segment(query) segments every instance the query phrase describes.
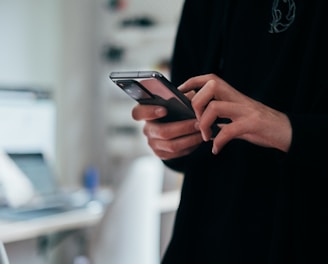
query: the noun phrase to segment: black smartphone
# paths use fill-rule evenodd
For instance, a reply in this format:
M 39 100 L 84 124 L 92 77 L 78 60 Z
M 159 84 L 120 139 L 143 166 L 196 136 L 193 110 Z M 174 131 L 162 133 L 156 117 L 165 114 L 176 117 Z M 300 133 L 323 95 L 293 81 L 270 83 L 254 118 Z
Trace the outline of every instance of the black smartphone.
M 177 121 L 195 118 L 195 114 L 191 105 L 190 100 L 171 83 L 164 75 L 159 72 L 155 71 L 123 71 L 118 72 L 111 72 L 109 77 L 113 82 L 132 98 L 141 104 L 156 105 L 164 106 L 169 113 L 164 117 L 157 120 L 161 122 L 168 122 Z

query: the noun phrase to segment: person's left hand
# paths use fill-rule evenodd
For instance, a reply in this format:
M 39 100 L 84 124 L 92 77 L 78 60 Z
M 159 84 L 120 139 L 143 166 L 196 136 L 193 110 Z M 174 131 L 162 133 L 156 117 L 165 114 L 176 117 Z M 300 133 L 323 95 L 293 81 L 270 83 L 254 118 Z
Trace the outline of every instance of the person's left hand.
M 239 92 L 222 79 L 212 73 L 191 78 L 179 86 L 179 90 L 186 93 L 196 89 L 200 89 L 191 99 L 199 124 L 203 139 L 207 141 L 211 140 L 212 133 L 211 126 L 218 117 L 230 119 L 232 123 L 224 124 L 217 124 L 222 129 L 213 140 L 213 147 L 212 151 L 215 155 L 221 150 L 224 145 L 233 139 L 243 139 L 260 146 L 275 148 L 285 152 L 288 152 L 291 143 L 292 131 L 291 125 L 287 115 L 269 107 Z

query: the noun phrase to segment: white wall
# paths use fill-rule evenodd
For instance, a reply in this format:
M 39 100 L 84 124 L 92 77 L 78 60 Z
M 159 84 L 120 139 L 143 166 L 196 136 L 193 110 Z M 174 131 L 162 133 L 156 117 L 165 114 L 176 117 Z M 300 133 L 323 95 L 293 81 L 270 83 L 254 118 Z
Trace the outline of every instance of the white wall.
M 182 0 L 161 1 L 145 0 L 124 0 L 129 7 L 118 15 L 106 8 L 108 0 L 0 0 L 0 86 L 23 87 L 47 89 L 52 90 L 56 106 L 56 151 L 57 173 L 64 183 L 70 185 L 79 184 L 84 169 L 89 165 L 94 165 L 98 167 L 103 177 L 107 177 L 110 170 L 108 163 L 108 154 L 111 150 L 106 145 L 108 124 L 112 121 L 108 120 L 108 105 L 116 101 L 109 94 L 110 85 L 108 75 L 110 70 L 118 69 L 119 65 L 109 65 L 101 59 L 101 53 L 105 45 L 112 41 L 117 32 L 112 32 L 118 19 L 131 16 L 152 15 L 159 22 L 177 23 L 179 17 Z M 160 47 L 148 41 L 134 52 L 128 51 L 134 61 L 134 67 L 144 66 L 142 59 L 146 59 L 151 62 L 158 51 L 152 49 L 153 45 L 163 51 L 171 49 L 171 45 L 164 44 Z M 163 35 L 161 31 L 157 36 Z
M 98 91 L 98 87 L 100 56 L 97 34 L 99 12 L 104 8 L 102 0 L 93 1 L 83 0 L 19 0 L 15 1 L 9 0 L 0 0 L 0 87 L 19 88 L 38 88 L 52 91 L 57 111 L 56 151 L 57 174 L 65 185 L 78 185 L 84 169 L 89 165 L 96 165 L 104 175 L 106 173 L 106 166 L 104 160 L 103 128 L 102 124 L 101 95 Z
M 104 99 L 99 88 L 101 60 L 100 47 L 97 29 L 99 22 L 99 10 L 103 9 L 100 0 L 95 1 L 83 0 L 60 0 L 61 19 L 60 23 L 62 30 L 60 50 L 61 50 L 60 84 L 57 90 L 58 124 L 58 158 L 59 162 L 58 167 L 64 182 L 71 185 L 78 183 L 84 169 L 89 165 L 93 165 L 99 168 L 102 176 L 106 177 L 107 172 L 106 169 L 104 149 L 104 121 L 102 108 Z
M 57 77 L 58 51 L 58 10 L 56 1 L 34 0 L 18 0 L 14 1 L 10 0 L 0 0 L 0 32 L 1 36 L 0 47 L 0 86 L 4 85 L 17 86 L 21 85 L 28 86 L 41 86 L 42 88 L 53 89 Z

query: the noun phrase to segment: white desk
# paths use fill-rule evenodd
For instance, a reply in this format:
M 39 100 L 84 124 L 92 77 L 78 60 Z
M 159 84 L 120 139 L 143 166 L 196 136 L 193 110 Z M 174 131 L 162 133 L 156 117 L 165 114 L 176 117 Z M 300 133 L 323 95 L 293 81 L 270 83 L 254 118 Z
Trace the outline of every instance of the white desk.
M 84 247 L 89 246 L 82 243 L 88 243 L 88 237 L 89 233 L 93 228 L 97 228 L 97 224 L 101 222 L 107 208 L 111 204 L 113 197 L 113 191 L 109 188 L 102 188 L 97 197 L 98 202 L 90 202 L 84 207 L 45 216 L 16 221 L 0 219 L 0 241 L 3 242 L 9 257 L 10 264 L 23 264 L 27 263 L 40 264 L 44 264 L 73 263 L 74 258 L 80 254 L 88 253 Z M 56 245 L 54 246 L 54 240 Z M 43 243 L 46 243 L 43 247 Z
M 19 220 L 13 221 L 0 218 L 0 241 L 7 243 L 19 241 L 36 238 L 40 236 L 51 234 L 64 231 L 83 228 L 95 225 L 100 222 L 106 209 L 111 203 L 113 199 L 113 190 L 109 187 L 103 187 L 98 190 L 96 201 L 88 202 L 86 206 L 40 217 L 32 218 L 25 220 Z
M 78 209 L 65 212 L 22 221 L 10 221 L 0 220 L 0 240 L 3 242 L 9 257 L 10 264 L 22 264 L 29 263 L 38 264 L 73 263 L 73 259 L 80 254 L 80 248 L 76 244 L 76 236 L 87 235 L 85 232 L 89 228 L 96 227 L 103 217 L 104 212 L 94 207 Z M 65 236 L 65 241 L 60 242 L 61 245 L 42 252 L 40 250 L 40 241 L 47 241 L 51 237 L 66 233 L 71 235 Z M 70 256 L 62 252 L 62 249 L 70 251 Z M 82 239 L 87 239 L 87 237 L 79 237 Z M 69 232 L 74 231 L 73 234 Z
M 40 236 L 62 231 L 73 229 L 83 228 L 97 224 L 101 219 L 103 215 L 103 211 L 99 210 L 95 210 L 95 208 L 83 208 L 56 214 L 28 220 L 20 221 L 10 221 L 0 220 L 0 240 L 4 243 L 19 241 L 34 238 Z

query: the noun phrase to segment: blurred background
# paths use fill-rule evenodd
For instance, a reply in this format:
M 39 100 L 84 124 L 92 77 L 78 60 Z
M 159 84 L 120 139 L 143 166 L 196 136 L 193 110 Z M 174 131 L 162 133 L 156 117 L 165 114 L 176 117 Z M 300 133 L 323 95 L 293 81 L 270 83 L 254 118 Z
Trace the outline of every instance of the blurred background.
M 0 237 L 5 244 L 11 263 L 72 263 L 76 264 L 89 263 L 136 263 L 148 264 L 145 260 L 134 255 L 125 242 L 118 243 L 117 237 L 124 237 L 119 231 L 136 225 L 136 220 L 148 206 L 141 202 L 136 205 L 137 197 L 150 193 L 142 199 L 158 202 L 160 208 L 152 209 L 156 214 L 152 229 L 156 234 L 151 234 L 153 241 L 148 238 L 149 247 L 144 251 L 153 258 L 151 264 L 155 264 L 163 253 L 170 236 L 182 176 L 158 165 L 141 132 L 142 124 L 131 119 L 131 110 L 135 103 L 116 87 L 108 78 L 110 71 L 127 70 L 159 70 L 169 78 L 170 62 L 176 30 L 183 2 L 182 0 L 29 0 L 0 0 L 0 150 L 6 157 L 0 158 L 0 165 L 11 160 L 26 158 L 36 163 L 36 154 L 40 154 L 61 190 L 91 189 L 85 180 L 89 175 L 93 180 L 92 184 L 107 191 L 97 197 L 104 206 L 99 217 L 90 224 L 55 230 L 51 230 L 20 238 L 11 238 L 13 233 L 20 231 L 16 228 L 8 237 Z M 0 170 L 0 196 L 4 212 L 14 205 L 19 208 L 29 194 L 30 184 L 14 182 L 13 169 L 4 170 Z M 35 217 L 20 219 L 2 219 L 0 214 L 0 232 L 7 229 L 12 222 L 35 221 Z M 116 256 L 107 248 L 113 244 L 122 245 L 121 249 L 114 249 L 126 257 Z M 140 246 L 147 237 L 136 233 L 134 243 Z M 130 212 L 141 206 L 133 215 L 123 215 L 124 210 Z M 155 174 L 156 182 L 147 178 L 146 173 Z M 149 169 L 144 173 L 132 171 L 141 167 Z M 41 221 L 50 221 L 50 216 L 44 216 Z M 34 181 L 38 183 L 43 179 L 42 177 Z M 127 196 L 121 194 L 125 189 Z M 149 160 L 139 159 L 146 156 Z M 130 221 L 123 225 L 126 218 Z M 128 254 L 134 261 L 127 259 Z M 147 185 L 148 179 L 152 186 Z

